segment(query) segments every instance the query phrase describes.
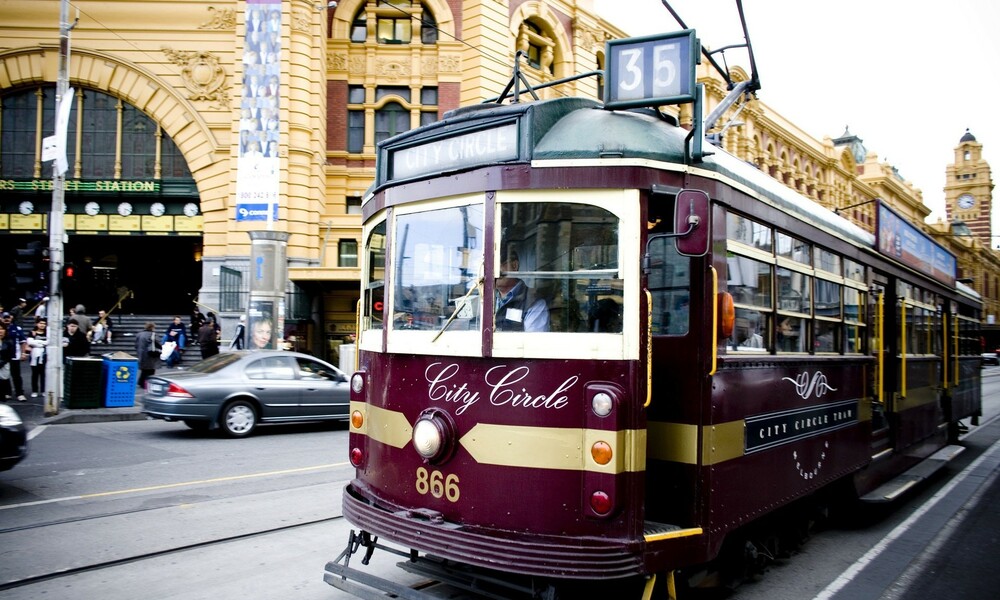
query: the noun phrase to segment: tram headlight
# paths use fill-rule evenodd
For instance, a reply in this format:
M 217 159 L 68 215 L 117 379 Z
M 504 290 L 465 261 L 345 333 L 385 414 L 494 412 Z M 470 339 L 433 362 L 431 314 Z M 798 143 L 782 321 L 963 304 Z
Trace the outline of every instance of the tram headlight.
M 613 406 L 613 400 L 609 394 L 605 392 L 599 392 L 592 397 L 592 409 L 595 414 L 600 417 L 604 417 L 611 413 Z
M 351 388 L 354 393 L 359 394 L 363 391 L 364 387 L 364 377 L 361 372 L 357 372 L 352 376 L 351 381 Z
M 455 445 L 455 427 L 448 414 L 440 409 L 433 408 L 426 410 L 419 415 L 413 427 L 412 434 L 412 444 L 417 453 L 428 462 L 440 463 L 449 457 Z
M 413 445 L 417 452 L 424 458 L 429 460 L 436 456 L 440 450 L 443 444 L 443 437 L 441 431 L 431 419 L 422 419 L 415 424 L 412 435 Z

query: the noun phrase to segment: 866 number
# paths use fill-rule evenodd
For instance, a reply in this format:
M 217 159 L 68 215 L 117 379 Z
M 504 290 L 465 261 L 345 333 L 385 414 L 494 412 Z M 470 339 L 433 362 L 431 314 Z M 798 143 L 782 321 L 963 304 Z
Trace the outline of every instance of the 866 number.
M 417 493 L 423 495 L 430 494 L 436 498 L 444 498 L 453 503 L 458 501 L 460 496 L 459 483 L 459 477 L 454 474 L 450 474 L 446 475 L 440 471 L 434 470 L 429 470 L 424 467 L 419 467 L 416 471 L 416 477 L 415 486 Z

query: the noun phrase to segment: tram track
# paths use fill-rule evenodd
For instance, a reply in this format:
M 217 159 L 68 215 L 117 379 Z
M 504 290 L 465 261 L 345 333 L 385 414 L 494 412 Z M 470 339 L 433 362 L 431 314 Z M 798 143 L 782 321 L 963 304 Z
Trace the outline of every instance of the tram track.
M 0 592 L 57 579 L 111 568 L 119 566 L 212 547 L 243 540 L 296 530 L 327 523 L 335 522 L 343 519 L 343 515 L 336 515 L 293 524 L 279 526 L 246 533 L 231 535 L 211 540 L 207 540 L 139 554 L 132 556 L 76 567 L 72 567 L 55 572 L 37 575 L 7 582 L 0 583 Z M 88 519 L 77 519 L 80 521 Z

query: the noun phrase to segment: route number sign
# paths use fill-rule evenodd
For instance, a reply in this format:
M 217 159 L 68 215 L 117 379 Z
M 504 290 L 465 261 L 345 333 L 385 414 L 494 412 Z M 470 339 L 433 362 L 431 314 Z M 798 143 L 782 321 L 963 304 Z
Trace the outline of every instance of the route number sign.
M 694 29 L 659 35 L 608 41 L 606 49 L 605 108 L 612 109 L 686 103 L 695 101 L 696 91 L 695 67 L 699 60 L 700 50 Z

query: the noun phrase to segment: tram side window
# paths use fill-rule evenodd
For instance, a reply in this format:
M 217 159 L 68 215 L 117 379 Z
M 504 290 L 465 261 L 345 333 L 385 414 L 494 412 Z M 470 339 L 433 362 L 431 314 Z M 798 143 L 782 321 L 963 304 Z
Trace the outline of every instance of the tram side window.
M 449 331 L 478 330 L 480 326 L 480 277 L 483 260 L 483 207 L 480 203 L 398 215 L 396 220 L 393 262 L 393 295 L 391 304 L 393 329 L 405 330 L 420 329 L 441 329 L 447 322 Z
M 730 348 L 737 351 L 766 352 L 770 347 L 768 332 L 771 330 L 772 290 L 771 265 L 754 259 L 730 253 L 727 259 L 727 281 L 728 291 L 732 295 L 736 309 L 733 334 L 729 341 Z
M 844 312 L 846 353 L 865 353 L 865 324 L 867 305 L 867 294 L 856 288 L 845 286 L 843 291 L 844 297 Z
M 649 252 L 651 259 L 651 266 L 648 278 L 648 287 L 653 299 L 652 333 L 662 335 L 683 335 L 688 333 L 690 314 L 690 259 L 677 253 L 674 241 L 669 238 L 656 238 L 649 244 Z
M 382 329 L 383 323 L 385 272 L 385 251 L 386 225 L 384 221 L 374 227 L 366 242 L 367 279 L 365 283 L 365 296 L 363 329 Z
M 623 285 L 619 270 L 619 218 L 609 211 L 592 205 L 573 203 L 510 202 L 500 205 L 499 255 L 495 267 L 499 269 L 495 284 L 495 327 L 497 331 L 622 333 Z
M 829 353 L 841 353 L 843 346 L 841 319 L 841 288 L 840 284 L 817 278 L 815 282 L 814 312 L 815 316 L 815 338 L 814 347 L 816 352 Z

